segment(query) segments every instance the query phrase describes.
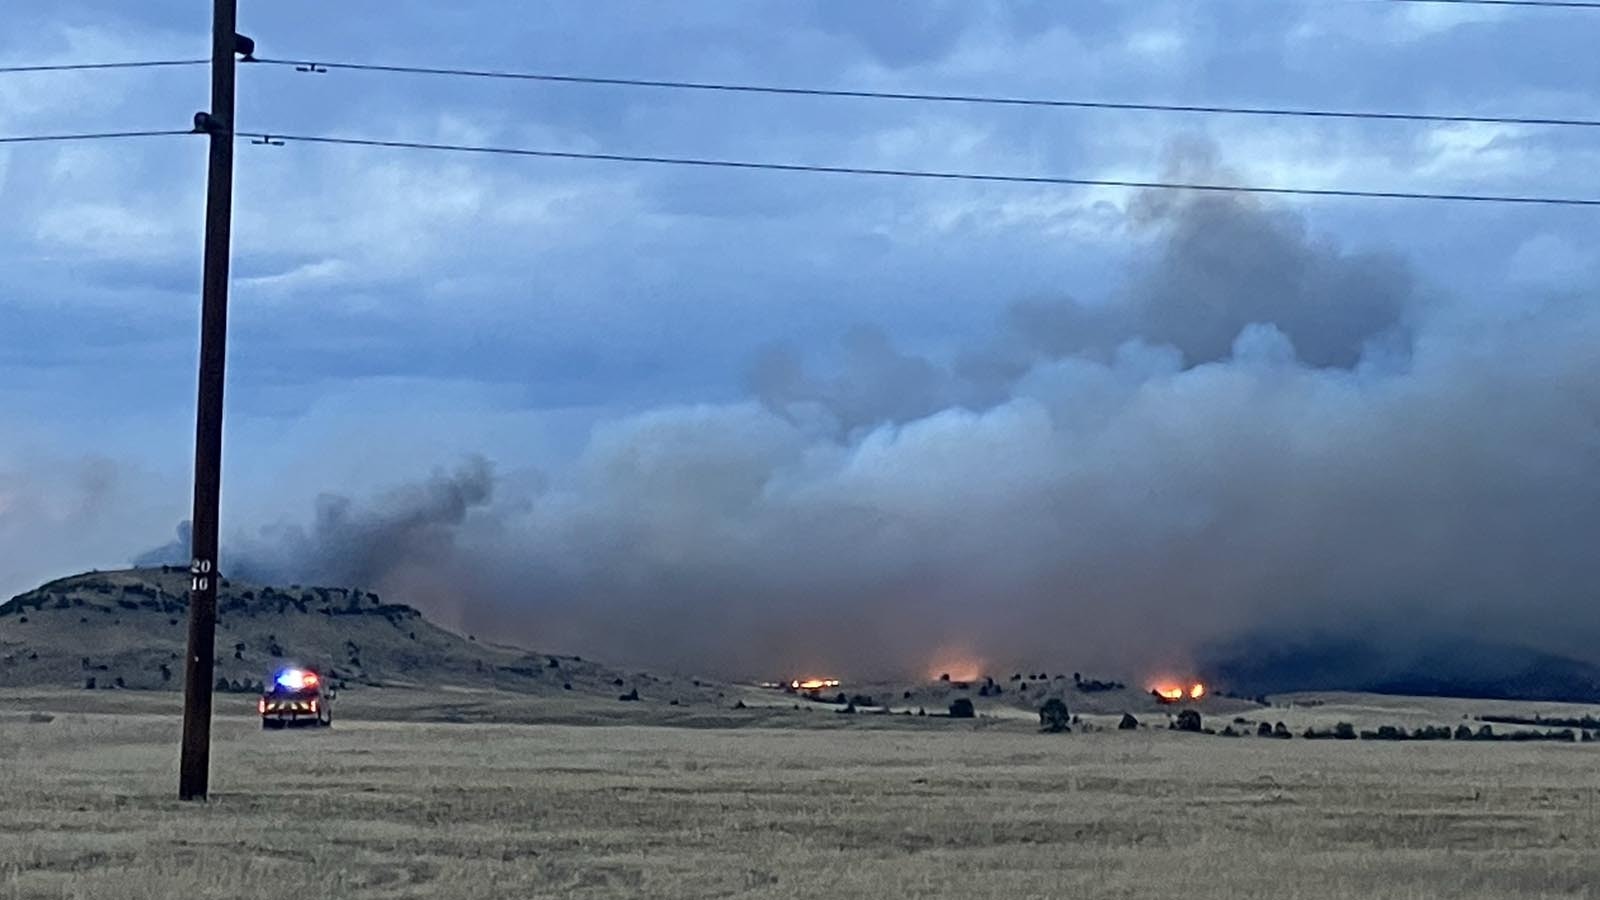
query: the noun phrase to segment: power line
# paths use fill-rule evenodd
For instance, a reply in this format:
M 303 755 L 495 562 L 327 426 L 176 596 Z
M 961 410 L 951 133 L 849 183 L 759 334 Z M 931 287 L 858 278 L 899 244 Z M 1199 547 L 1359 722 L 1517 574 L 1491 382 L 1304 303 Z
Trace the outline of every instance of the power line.
M 1286 117 L 1403 121 L 1437 123 L 1577 127 L 1600 128 L 1600 119 L 1517 116 L 1487 116 L 1279 107 L 1131 102 L 1078 99 L 1035 98 L 981 95 L 791 87 L 733 83 L 611 77 L 564 74 L 334 62 L 264 58 L 255 62 L 276 66 L 292 66 L 305 73 L 332 70 L 591 85 L 731 93 L 1034 107 Z
M 1600 0 L 1379 0 L 1379 2 L 1392 2 L 1437 5 L 1462 5 L 1518 7 L 1542 7 L 1560 9 L 1600 9 Z
M 1420 200 L 1558 206 L 1600 207 L 1600 199 L 1528 195 L 1486 195 L 1453 193 L 1251 186 L 1212 183 L 1020 175 L 759 162 L 721 159 L 566 151 L 290 134 L 277 132 L 239 132 L 235 135 L 271 145 L 292 141 L 304 143 L 526 157 L 785 172 L 890 177 L 969 182 L 1175 190 L 1317 197 Z
M 89 133 L 12 136 L 0 136 L 0 144 L 11 144 L 90 141 L 96 140 L 140 138 L 194 134 L 193 130 L 150 130 L 146 131 L 132 131 Z
M 124 62 L 7 66 L 0 66 L 0 74 L 84 71 L 198 66 L 207 64 L 210 60 L 196 59 L 183 59 L 181 60 L 155 60 Z

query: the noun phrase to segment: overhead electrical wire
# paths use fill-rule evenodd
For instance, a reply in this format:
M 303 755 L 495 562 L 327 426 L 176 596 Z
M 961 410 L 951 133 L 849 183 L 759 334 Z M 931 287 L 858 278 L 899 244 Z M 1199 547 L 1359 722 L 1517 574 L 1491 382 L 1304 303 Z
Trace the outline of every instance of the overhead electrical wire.
M 1378 2 L 1407 3 L 1416 4 L 1517 7 L 1542 7 L 1558 9 L 1600 9 L 1600 0 L 1376 0 Z
M 868 176 L 969 182 L 1175 190 L 1332 198 L 1390 199 L 1557 206 L 1600 207 L 1600 199 L 1531 195 L 1491 195 L 1455 193 L 1241 185 L 1199 182 L 1021 175 L 851 166 L 774 163 L 725 159 L 569 151 L 297 134 L 281 132 L 237 132 L 235 136 L 273 145 L 285 142 L 507 156 L 783 172 Z
M 6 136 L 0 135 L 0 144 L 48 143 L 140 138 L 194 134 L 193 129 L 171 129 L 167 130 L 155 130 L 82 133 Z
M 1416 113 L 1286 107 L 1262 107 L 1233 105 L 1136 102 L 1078 99 L 1013 97 L 987 95 L 841 89 L 579 75 L 546 73 L 263 58 L 253 61 L 262 65 L 295 67 L 299 72 L 330 70 L 571 84 L 730 93 L 1032 107 L 1337 119 L 1377 120 L 1464 124 L 1484 124 L 1600 128 L 1600 119 L 1585 118 Z
M 188 67 L 206 65 L 210 64 L 210 59 L 182 59 L 180 60 L 155 60 L 105 63 L 50 64 L 40 65 L 14 65 L 0 66 L 0 74 L 34 73 L 156 68 L 171 67 Z

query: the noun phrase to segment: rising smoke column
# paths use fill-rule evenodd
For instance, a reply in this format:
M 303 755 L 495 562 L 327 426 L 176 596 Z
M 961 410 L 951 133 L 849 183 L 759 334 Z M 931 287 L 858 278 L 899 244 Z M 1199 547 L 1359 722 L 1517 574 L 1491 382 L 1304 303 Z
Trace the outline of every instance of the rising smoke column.
M 791 350 L 758 358 L 749 401 L 658 408 L 603 424 L 571 467 L 549 473 L 544 489 L 502 504 L 487 463 L 373 501 L 320 500 L 313 525 L 262 532 L 238 565 L 260 575 L 373 586 L 462 626 L 556 649 L 733 675 L 817 667 L 848 673 L 923 672 L 933 648 L 960 648 L 990 660 L 1072 665 L 1122 675 L 1187 663 L 1199 647 L 1260 631 L 1375 631 L 1394 636 L 1486 633 L 1594 660 L 1600 623 L 1588 597 L 1600 573 L 1600 353 L 1600 308 L 1529 299 L 1496 318 L 1420 293 L 1408 268 L 1391 254 L 1346 251 L 1310 234 L 1297 216 L 1237 198 L 1187 197 L 1136 208 L 1129 236 L 1152 247 L 1111 303 L 1018 306 L 1008 327 L 943 359 L 913 356 L 869 329 L 848 336 L 841 370 L 820 373 Z

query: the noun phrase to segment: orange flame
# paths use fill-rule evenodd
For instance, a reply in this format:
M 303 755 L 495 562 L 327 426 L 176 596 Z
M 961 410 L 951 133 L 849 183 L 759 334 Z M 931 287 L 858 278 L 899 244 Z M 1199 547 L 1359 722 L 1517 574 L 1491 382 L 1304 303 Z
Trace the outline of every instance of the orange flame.
M 1175 703 L 1185 700 L 1198 701 L 1205 697 L 1208 691 L 1206 686 L 1202 683 L 1197 681 L 1190 684 L 1186 688 L 1182 683 L 1165 682 L 1159 683 L 1151 688 L 1151 692 L 1157 696 L 1162 702 Z
M 841 686 L 842 682 L 838 679 L 826 678 L 793 679 L 790 684 L 791 688 L 797 690 L 817 690 Z

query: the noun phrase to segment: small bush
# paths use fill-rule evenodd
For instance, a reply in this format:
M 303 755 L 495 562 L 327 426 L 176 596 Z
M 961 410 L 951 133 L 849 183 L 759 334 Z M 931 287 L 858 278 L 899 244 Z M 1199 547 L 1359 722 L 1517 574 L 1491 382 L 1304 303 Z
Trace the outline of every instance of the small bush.
M 971 700 L 966 698 L 959 698 L 949 705 L 948 712 L 949 718 L 966 719 L 975 718 L 975 709 Z
M 1119 730 L 1136 730 L 1139 726 L 1139 722 L 1134 716 L 1128 713 L 1124 713 L 1121 718 L 1118 725 Z
M 1335 739 L 1344 740 L 1353 740 L 1357 738 L 1356 732 L 1352 724 L 1347 722 L 1339 722 L 1335 726 L 1333 735 Z
M 1273 726 L 1272 735 L 1275 739 L 1292 739 L 1292 734 L 1285 723 L 1279 721 Z
M 1273 734 L 1273 728 L 1271 724 L 1264 721 L 1257 726 L 1256 732 L 1258 737 L 1271 737 Z
M 1070 714 L 1065 702 L 1058 698 L 1050 698 L 1039 709 L 1040 730 L 1052 733 L 1059 733 L 1067 731 L 1070 723 Z
M 1203 729 L 1202 718 L 1199 712 L 1193 709 L 1184 709 L 1177 715 L 1174 725 L 1175 730 L 1194 733 L 1200 733 Z
M 640 700 L 640 698 L 636 688 L 632 688 L 628 693 L 619 696 L 619 701 L 628 702 L 636 702 Z

